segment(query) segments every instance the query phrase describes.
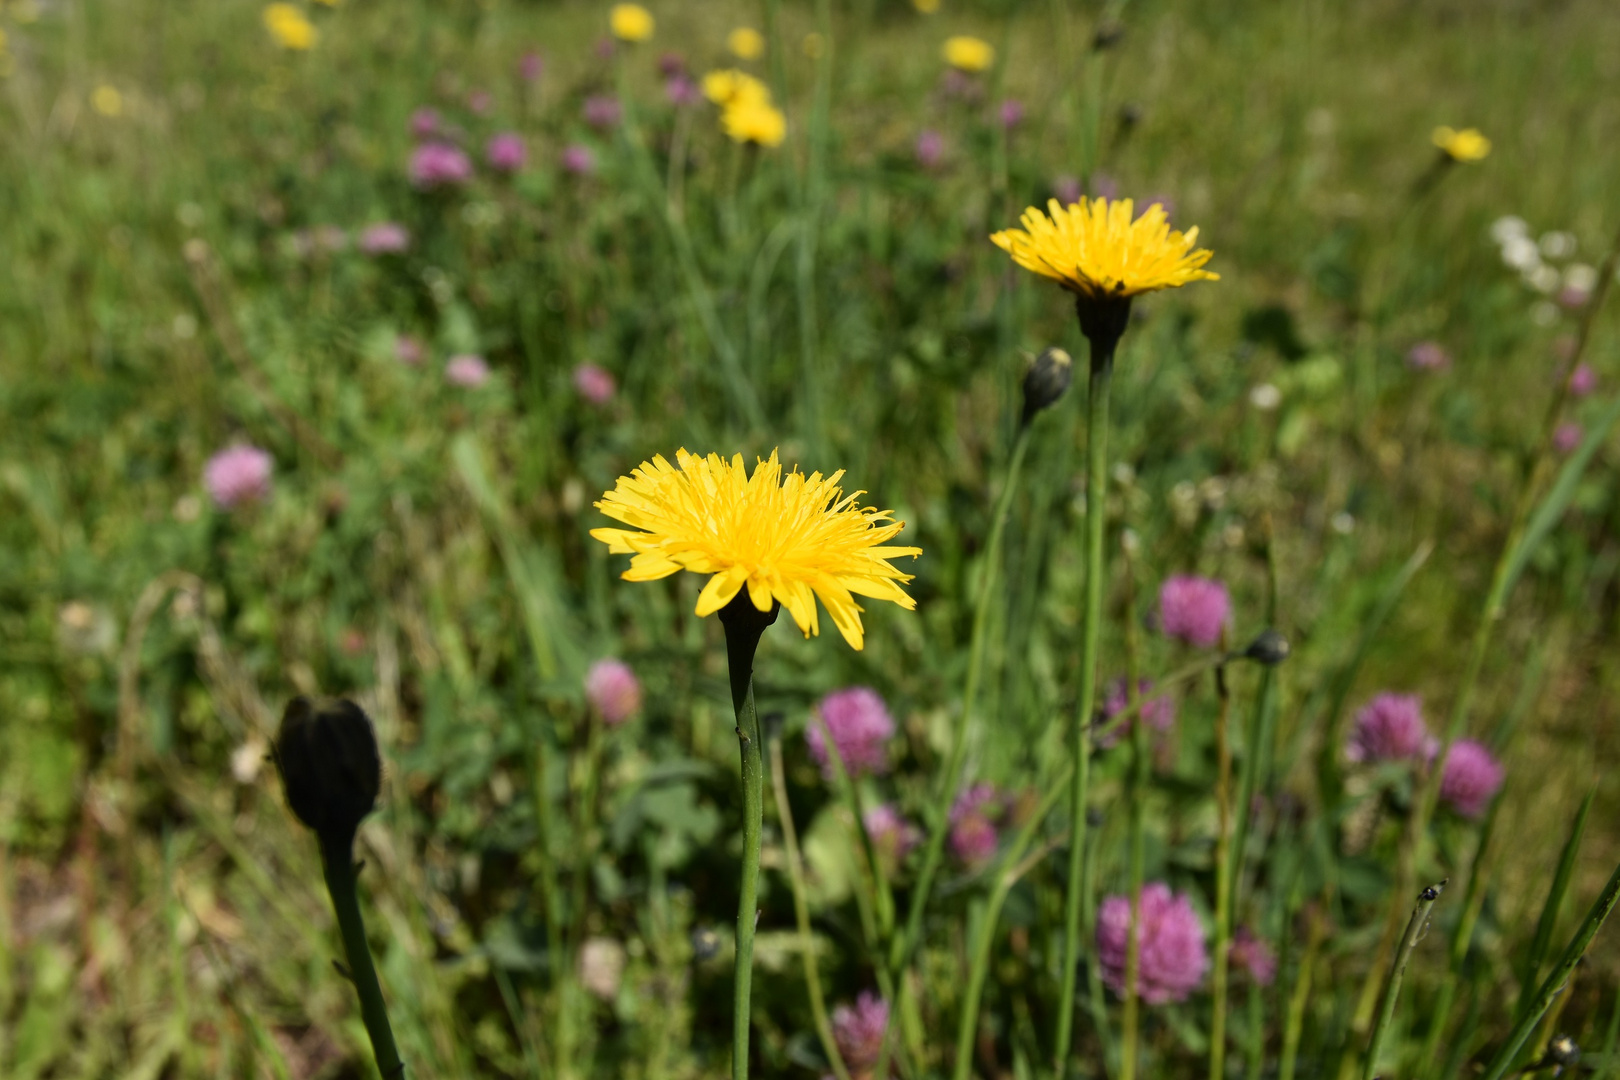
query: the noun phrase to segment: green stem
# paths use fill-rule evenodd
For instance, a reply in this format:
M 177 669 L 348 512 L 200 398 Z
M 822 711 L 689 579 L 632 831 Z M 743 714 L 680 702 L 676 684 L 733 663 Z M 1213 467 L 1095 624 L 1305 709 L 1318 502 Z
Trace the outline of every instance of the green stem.
M 1325 920 L 1314 911 L 1309 917 L 1309 928 L 1306 947 L 1289 1001 L 1279 1065 L 1278 1080 L 1294 1080 L 1294 1075 L 1306 1008 L 1310 1000 L 1315 963 L 1323 934 Z
M 800 952 L 807 993 L 817 1034 L 837 1080 L 852 1080 L 839 1052 L 828 1016 L 814 953 L 803 870 L 795 827 L 787 795 L 780 739 L 773 739 L 770 745 L 770 767 L 775 805 L 786 851 L 787 870 L 792 890 Z
M 1374 1080 L 1377 1076 L 1377 1063 L 1395 1011 L 1407 967 L 1412 953 L 1424 934 L 1429 915 L 1445 884 L 1444 880 L 1423 890 L 1413 910 L 1385 988 L 1377 1022 L 1373 1030 L 1363 1069 L 1364 1080 Z
M 1131 1080 L 1137 1073 L 1141 999 L 1139 988 L 1142 944 L 1141 909 L 1145 854 L 1145 804 L 1148 780 L 1148 735 L 1146 722 L 1139 716 L 1131 728 L 1132 766 L 1128 781 L 1127 802 L 1129 809 L 1128 890 L 1130 901 L 1130 917 L 1127 928 L 1126 985 L 1122 1022 L 1123 1032 L 1121 1078 Z M 1134 571 L 1127 547 L 1125 559 L 1128 595 L 1124 618 L 1126 653 L 1125 696 L 1128 704 L 1136 704 L 1139 698 L 1137 660 L 1137 630 Z
M 1219 707 L 1215 729 L 1218 763 L 1216 790 L 1218 825 L 1215 858 L 1216 880 L 1216 905 L 1213 979 L 1213 1012 L 1210 1041 L 1210 1080 L 1222 1080 L 1225 1074 L 1225 1034 L 1228 990 L 1229 944 L 1231 934 L 1232 904 L 1230 847 L 1231 843 L 1231 759 L 1229 735 L 1230 697 L 1223 666 L 1215 672 Z
M 1086 567 L 1080 683 L 1072 736 L 1073 772 L 1071 831 L 1062 974 L 1054 1062 L 1055 1076 L 1063 1078 L 1071 1045 L 1077 970 L 1079 962 L 1082 899 L 1089 788 L 1090 740 L 1087 736 L 1095 704 L 1103 590 L 1103 540 L 1105 524 L 1109 398 L 1114 354 L 1120 334 L 1091 336 L 1091 354 L 1088 409 L 1085 563 Z
M 337 843 L 322 839 L 322 858 L 326 885 L 331 898 L 348 964 L 348 974 L 360 1000 L 362 1020 L 368 1032 L 379 1073 L 386 1080 L 404 1076 L 404 1066 L 398 1054 L 381 990 L 370 953 L 356 891 L 357 867 L 352 859 L 352 835 Z

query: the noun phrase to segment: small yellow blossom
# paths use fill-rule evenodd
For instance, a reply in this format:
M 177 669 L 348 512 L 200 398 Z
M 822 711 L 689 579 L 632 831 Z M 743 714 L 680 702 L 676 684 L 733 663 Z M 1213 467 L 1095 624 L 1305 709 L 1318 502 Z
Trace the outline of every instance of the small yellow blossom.
M 91 93 L 91 103 L 96 112 L 107 117 L 116 117 L 122 115 L 124 108 L 124 103 L 122 95 L 115 87 L 108 85 L 100 85 Z
M 920 13 L 930 15 L 939 12 L 941 0 L 912 0 L 914 8 Z
M 785 139 L 786 123 L 784 114 L 768 100 L 746 99 L 725 107 L 721 117 L 722 129 L 728 137 L 737 142 L 750 142 L 767 147 L 777 147 Z
M 802 50 L 809 59 L 819 59 L 824 55 L 826 47 L 826 41 L 822 34 L 813 31 L 806 34 L 802 42 Z
M 727 48 L 740 59 L 747 61 L 758 59 L 765 52 L 765 40 L 757 30 L 749 27 L 738 27 L 730 32 L 727 38 Z
M 1198 233 L 1196 226 L 1185 233 L 1170 229 L 1162 206 L 1156 203 L 1134 221 L 1132 200 L 1083 199 L 1065 209 L 1056 199 L 1049 200 L 1049 216 L 1033 206 L 1022 215 L 1023 229 L 1002 230 L 989 238 L 1024 268 L 1056 280 L 1073 293 L 1094 299 L 1120 299 L 1203 280 L 1218 280 L 1218 275 L 1201 269 L 1213 255 L 1208 249 L 1195 249 Z
M 768 102 L 770 98 L 769 89 L 762 81 L 747 73 L 736 69 L 724 69 L 706 73 L 702 80 L 702 90 L 708 100 L 723 107 L 747 100 L 760 100 Z
M 1431 137 L 1434 144 L 1451 160 L 1460 163 L 1473 163 L 1482 160 L 1491 152 L 1491 141 L 1475 128 L 1455 130 L 1445 125 L 1434 129 Z
M 610 28 L 613 36 L 623 41 L 633 43 L 644 42 L 653 36 L 656 22 L 650 12 L 639 4 L 629 3 L 614 4 L 610 11 Z
M 315 44 L 318 36 L 316 29 L 299 7 L 290 3 L 278 2 L 268 5 L 263 12 L 263 22 L 279 46 L 293 50 L 308 50 Z
M 959 35 L 948 38 L 944 44 L 943 55 L 946 63 L 952 67 L 965 72 L 976 73 L 985 71 L 993 64 L 995 53 L 994 48 L 987 42 L 971 36 Z
M 594 528 L 590 535 L 608 545 L 610 553 L 633 555 L 625 580 L 652 581 L 686 570 L 710 576 L 698 598 L 695 612 L 700 618 L 720 611 L 745 589 L 754 609 L 766 613 L 779 601 L 807 637 L 819 632 L 817 596 L 846 641 L 858 651 L 864 645 L 859 596 L 891 601 L 910 611 L 916 604 L 899 586 L 912 579 L 889 560 L 921 554 L 917 547 L 886 546 L 904 527 L 889 511 L 857 506 L 860 491 L 845 497 L 839 483 L 844 473 L 803 475 L 796 469 L 784 476 L 775 450 L 749 474 L 739 453 L 728 462 L 715 454 L 700 458 L 681 449 L 674 467 L 660 454 L 619 480 L 594 506 L 632 529 Z

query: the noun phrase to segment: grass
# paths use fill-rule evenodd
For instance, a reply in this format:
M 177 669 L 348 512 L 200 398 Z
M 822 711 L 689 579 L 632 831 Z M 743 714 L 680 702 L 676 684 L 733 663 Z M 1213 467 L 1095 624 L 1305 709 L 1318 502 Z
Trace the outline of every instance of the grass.
M 1238 804 L 1234 916 L 1279 953 L 1277 982 L 1258 989 L 1233 964 L 1227 1074 L 1353 1075 L 1367 1043 L 1381 936 L 1416 900 L 1395 894 L 1411 773 L 1350 767 L 1335 752 L 1357 709 L 1381 688 L 1422 695 L 1431 731 L 1442 731 L 1575 321 L 1502 265 L 1489 226 L 1505 213 L 1576 237 L 1576 262 L 1599 263 L 1617 226 L 1620 25 L 1602 0 L 1532 3 L 952 3 L 928 18 L 893 0 L 831 5 L 826 125 L 816 120 L 815 6 L 786 3 L 759 75 L 779 87 L 791 135 L 776 151 L 727 143 L 709 105 L 669 106 L 656 61 L 672 49 L 696 76 L 721 64 L 727 30 L 768 24 L 759 5 L 661 3 L 654 42 L 599 57 L 606 8 L 578 3 L 315 4 L 316 48 L 277 51 L 252 4 L 4 2 L 0 9 L 0 1036 L 0 1076 L 371 1076 L 312 840 L 291 821 L 264 756 L 281 705 L 297 692 L 353 695 L 376 720 L 388 769 L 381 809 L 362 830 L 360 893 L 409 1076 L 713 1076 L 727 1069 L 740 810 L 719 626 L 693 617 L 696 579 L 632 586 L 589 534 L 597 495 L 644 458 L 683 446 L 836 469 L 909 524 L 918 611 L 868 604 L 866 649 L 772 629 L 755 668 L 766 739 L 779 738 L 820 982 L 832 1008 L 878 986 L 887 940 L 846 802 L 803 750 L 810 706 L 841 685 L 876 687 L 899 723 L 890 773 L 860 790 L 923 821 L 961 719 L 978 585 L 998 554 L 966 770 L 1010 794 L 1000 860 L 979 872 L 947 857 L 892 1040 L 905 1076 L 944 1075 L 965 1045 L 977 1076 L 1049 1076 L 1064 921 L 1065 809 L 1030 823 L 1073 716 L 1081 633 L 1085 397 L 1080 386 L 1033 425 L 1002 544 L 988 543 L 1015 444 L 1023 370 L 1049 344 L 1087 356 L 1064 295 L 1014 268 L 985 238 L 1068 177 L 1173 201 L 1175 222 L 1198 225 L 1223 281 L 1146 298 L 1120 352 L 1113 392 L 1102 684 L 1132 665 L 1160 680 L 1195 657 L 1148 628 L 1131 658 L 1125 631 L 1172 572 L 1216 575 L 1232 589 L 1239 646 L 1274 620 L 1294 646 L 1264 710 L 1256 667 L 1228 667 Z M 1385 1075 L 1448 1077 L 1493 1061 L 1620 859 L 1613 763 L 1617 547 L 1613 439 L 1601 438 L 1545 523 L 1487 652 L 1467 731 L 1502 755 L 1509 775 L 1490 833 L 1441 809 L 1413 873 L 1451 878 L 1381 1036 Z M 1189 681 L 1144 791 L 1143 873 L 1188 893 L 1213 929 L 1217 694 L 1208 675 Z M 805 984 L 783 827 L 767 810 L 753 1008 L 755 1074 L 812 1077 L 830 1071 Z M 1564 1031 L 1607 1068 L 1620 967 L 1602 934 L 1527 1051 Z M 1093 869 L 1100 895 L 1123 892 L 1130 860 L 1126 739 L 1092 761 Z M 1182 1004 L 1142 1007 L 1142 1076 L 1181 1076 L 1205 1069 L 1209 986 Z M 464 189 L 421 193 L 406 178 L 410 113 L 427 104 L 462 130 L 478 174 Z M 239 439 L 274 455 L 273 495 L 232 512 L 212 507 L 199 481 L 210 455 Z M 1117 1076 L 1121 1002 L 1081 975 L 1072 1075 Z M 640 716 L 611 731 L 593 721 L 580 684 L 589 662 L 621 656 L 646 688 Z M 1565 416 L 1601 436 L 1620 378 L 1614 302 L 1595 319 L 1587 357 L 1600 383 Z M 1494 152 L 1423 187 L 1436 124 L 1482 127 Z M 405 223 L 412 247 L 397 257 L 319 250 L 314 229 Z M 956 97 L 943 82 L 939 43 L 956 32 L 991 41 L 999 63 Z M 580 118 L 588 95 L 626 95 L 643 145 Z M 1542 913 L 1571 823 L 1594 784 L 1593 814 L 1555 911 Z M 530 164 L 510 178 L 482 167 L 486 137 L 521 131 Z M 453 354 L 481 353 L 495 376 L 475 391 L 441 377 Z M 571 381 L 586 360 L 616 376 L 616 398 L 591 406 Z M 1447 348 L 1448 371 L 1409 371 L 1405 351 L 1425 339 Z M 595 175 L 571 177 L 559 160 L 576 143 L 595 154 Z M 890 882 L 903 921 L 920 851 Z M 917 161 L 924 129 L 945 137 L 937 166 Z M 400 334 L 425 344 L 419 368 L 394 358 Z M 993 121 L 1006 96 L 1027 107 L 1011 132 Z M 516 72 L 530 49 L 547 61 L 536 84 Z M 117 116 L 91 104 L 101 86 L 119 91 Z

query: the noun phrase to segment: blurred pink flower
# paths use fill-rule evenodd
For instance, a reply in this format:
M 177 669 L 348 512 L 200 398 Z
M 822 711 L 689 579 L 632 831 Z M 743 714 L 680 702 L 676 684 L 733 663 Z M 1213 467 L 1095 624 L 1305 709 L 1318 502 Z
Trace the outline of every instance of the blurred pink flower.
M 410 242 L 410 232 L 402 225 L 395 222 L 380 222 L 366 227 L 360 234 L 357 245 L 361 252 L 370 256 L 399 253 L 408 249 Z
M 1591 291 L 1575 285 L 1565 285 L 1557 294 L 1555 298 L 1558 305 L 1569 311 L 1578 311 L 1586 305 L 1591 296 Z
M 840 1056 L 853 1075 L 869 1074 L 877 1065 L 889 1020 L 890 1011 L 888 1003 L 868 990 L 858 995 L 855 1005 L 841 1005 L 834 1009 L 831 1019 L 834 1039 Z
M 616 726 L 625 722 L 639 711 L 642 703 L 642 688 L 631 668 L 620 660 L 608 658 L 596 661 L 589 667 L 585 680 L 585 691 L 588 702 L 606 725 Z
M 562 166 L 568 173 L 579 176 L 592 175 L 596 170 L 596 158 L 590 149 L 582 145 L 574 144 L 564 149 L 562 156 Z
M 573 384 L 582 397 L 596 405 L 604 405 L 612 400 L 616 392 L 616 382 L 612 374 L 596 364 L 587 362 L 576 366 L 572 374 Z
M 1083 193 L 1082 186 L 1079 178 L 1070 174 L 1064 174 L 1055 178 L 1052 185 L 1052 194 L 1064 207 L 1078 203 Z
M 1356 713 L 1354 729 L 1345 753 L 1352 762 L 1380 762 L 1413 759 L 1433 752 L 1435 748 L 1422 714 L 1421 700 L 1418 696 L 1383 692 L 1376 695 Z
M 963 791 L 954 802 L 950 815 L 951 830 L 949 838 L 952 850 L 958 859 L 969 866 L 978 866 L 988 861 L 995 853 L 998 843 L 998 833 L 994 819 L 999 819 L 1002 811 L 1002 801 L 995 787 L 988 783 L 977 783 Z
M 824 779 L 831 780 L 835 774 L 823 733 L 830 736 L 849 775 L 882 774 L 888 770 L 888 742 L 895 734 L 895 725 L 882 698 L 873 689 L 858 686 L 831 692 L 822 699 L 816 710 L 823 722 L 817 723 L 813 718 L 806 731 L 806 740 L 812 757 L 820 766 Z
M 1141 892 L 1138 958 L 1138 987 L 1141 1000 L 1154 1005 L 1184 1000 L 1199 987 L 1210 964 L 1203 929 L 1186 895 L 1173 895 L 1167 884 L 1155 882 L 1144 885 Z M 1127 990 L 1125 978 L 1131 914 L 1131 898 L 1118 894 L 1105 899 L 1097 914 L 1097 946 L 1103 982 L 1121 998 Z
M 493 96 L 486 90 L 472 90 L 467 97 L 467 106 L 470 111 L 477 115 L 487 114 L 493 105 Z
M 230 509 L 247 502 L 258 501 L 268 496 L 273 468 L 273 459 L 268 452 L 248 444 L 235 444 L 215 454 L 206 464 L 203 477 L 205 487 L 216 505 L 223 509 Z
M 1168 636 L 1202 648 L 1214 647 L 1220 640 L 1223 628 L 1229 623 L 1231 614 L 1230 598 L 1224 585 L 1213 579 L 1189 575 L 1175 575 L 1165 581 L 1160 589 L 1159 608 L 1161 630 Z
M 622 107 L 618 98 L 612 95 L 598 94 L 588 96 L 583 103 L 582 117 L 589 126 L 601 130 L 613 128 L 620 123 L 622 116 Z
M 1435 371 L 1449 368 L 1452 361 L 1448 352 L 1440 343 L 1430 340 L 1425 340 L 1414 344 L 1408 349 L 1405 359 L 1408 368 L 1415 371 Z
M 398 361 L 409 366 L 419 365 L 425 358 L 425 348 L 419 340 L 409 335 L 400 335 L 395 339 L 394 348 L 395 357 Z
M 410 182 L 419 189 L 432 189 L 440 187 L 461 185 L 471 179 L 473 172 L 472 163 L 464 152 L 456 146 L 441 142 L 427 142 L 417 147 L 412 153 L 409 164 Z
M 609 37 L 599 38 L 594 47 L 594 53 L 597 58 L 603 60 L 609 60 L 615 55 L 616 47 L 613 38 Z
M 1505 771 L 1488 749 L 1481 743 L 1468 739 L 1461 739 L 1453 743 L 1444 763 L 1441 784 L 1440 797 L 1462 816 L 1477 819 L 1488 807 L 1503 782 Z
M 526 161 L 527 153 L 525 143 L 519 134 L 508 132 L 495 134 L 486 145 L 486 159 L 490 167 L 500 172 L 513 173 L 521 170 Z
M 1174 724 L 1176 714 L 1176 704 L 1173 696 L 1167 695 L 1142 704 L 1140 715 L 1152 729 L 1161 732 L 1168 732 Z M 1110 720 L 1128 708 L 1125 678 L 1119 677 L 1108 684 L 1102 705 L 1102 713 L 1105 721 Z M 1130 730 L 1130 723 L 1109 731 L 1099 737 L 1097 744 L 1104 747 L 1111 746 L 1123 735 Z M 1154 686 L 1153 681 L 1141 677 L 1138 681 L 1138 696 L 1145 698 L 1151 694 Z
M 1011 130 L 1021 125 L 1025 117 L 1025 108 L 1021 101 L 1009 98 L 1002 101 L 999 110 L 999 120 L 1004 129 Z
M 683 57 L 678 53 L 671 51 L 667 51 L 661 54 L 657 62 L 658 69 L 661 75 L 667 79 L 686 73 L 686 65 Z
M 534 82 L 540 79 L 544 71 L 545 64 L 543 56 L 537 51 L 532 50 L 525 53 L 522 57 L 519 64 L 519 77 L 526 82 Z
M 918 134 L 915 145 L 915 155 L 919 164 L 926 168 L 934 168 L 940 164 L 945 155 L 946 143 L 944 136 L 938 131 L 927 129 Z
M 430 138 L 440 133 L 441 127 L 441 118 L 437 111 L 428 107 L 420 107 L 412 113 L 409 123 L 410 132 L 414 138 L 421 140 Z
M 898 865 L 923 838 L 920 830 L 904 818 L 892 804 L 882 803 L 866 809 L 863 820 L 879 859 L 892 868 Z
M 692 106 L 702 101 L 703 97 L 700 87 L 684 72 L 677 72 L 666 79 L 664 87 L 666 98 L 671 104 L 680 107 Z
M 1596 389 L 1597 383 L 1596 371 L 1589 365 L 1585 363 L 1581 363 L 1576 367 L 1569 380 L 1569 392 L 1576 397 L 1584 397 L 1590 394 Z
M 1276 956 L 1268 944 L 1258 938 L 1246 927 L 1239 927 L 1235 934 L 1229 950 L 1230 967 L 1245 969 L 1256 984 L 1263 987 L 1273 985 L 1277 968 Z
M 447 381 L 456 386 L 471 388 L 480 387 L 488 381 L 490 373 L 487 363 L 481 356 L 470 354 L 461 354 L 452 357 L 448 362 L 445 369 L 445 377 Z
M 1558 425 L 1553 435 L 1553 445 L 1558 452 L 1566 455 L 1572 453 L 1581 443 L 1584 437 L 1584 429 L 1578 422 L 1566 421 Z

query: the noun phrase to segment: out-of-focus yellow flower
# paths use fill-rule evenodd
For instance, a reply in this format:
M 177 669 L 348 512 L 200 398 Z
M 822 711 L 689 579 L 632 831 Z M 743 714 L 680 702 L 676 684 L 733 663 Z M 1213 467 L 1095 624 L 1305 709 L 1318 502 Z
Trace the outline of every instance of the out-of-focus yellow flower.
M 114 87 L 110 85 L 102 85 L 95 88 L 91 95 L 91 104 L 96 112 L 107 117 L 116 117 L 122 115 L 124 108 L 124 103 L 121 93 Z
M 737 142 L 749 142 L 768 147 L 775 147 L 781 144 L 786 134 L 785 115 L 767 99 L 746 99 L 732 104 L 725 108 L 721 117 L 722 128 L 726 135 Z
M 807 637 L 819 632 L 817 596 L 848 643 L 859 651 L 865 637 L 856 596 L 891 601 L 910 611 L 916 604 L 899 586 L 912 578 L 898 570 L 890 560 L 921 554 L 918 548 L 887 545 L 904 527 L 889 511 L 857 506 L 859 492 L 845 497 L 839 485 L 842 470 L 828 477 L 794 471 L 784 476 L 776 450 L 749 475 L 740 454 L 727 461 L 715 454 L 699 457 L 679 450 L 675 467 L 660 454 L 619 480 L 594 506 L 631 529 L 597 528 L 590 535 L 608 545 L 610 553 L 634 555 L 624 580 L 653 581 L 685 570 L 710 576 L 698 598 L 695 612 L 700 618 L 721 610 L 744 591 L 756 611 L 769 612 L 778 601 Z
M 819 32 L 811 32 L 806 34 L 802 42 L 802 49 L 805 55 L 812 59 L 819 59 L 825 54 L 826 40 Z
M 919 13 L 931 15 L 937 13 L 940 8 L 940 0 L 912 0 L 913 6 Z
M 706 73 L 702 80 L 702 91 L 709 101 L 724 107 L 746 100 L 770 100 L 769 88 L 761 81 L 748 73 L 735 69 L 724 69 Z
M 307 50 L 313 47 L 318 37 L 316 29 L 299 7 L 291 3 L 279 2 L 268 5 L 263 12 L 264 24 L 278 45 L 291 50 Z
M 749 27 L 738 27 L 730 32 L 727 38 L 727 47 L 738 58 L 751 61 L 759 58 L 765 52 L 765 40 L 757 30 Z
M 1491 152 L 1491 141 L 1475 128 L 1455 130 L 1445 125 L 1434 129 L 1431 137 L 1434 144 L 1451 160 L 1460 163 L 1473 163 L 1482 160 Z
M 1133 221 L 1133 200 L 1082 199 L 1066 209 L 1055 199 L 1048 201 L 1049 216 L 1033 206 L 1022 215 L 1023 229 L 1002 230 L 989 238 L 1022 267 L 1055 280 L 1077 295 L 1102 300 L 1121 299 L 1202 280 L 1218 280 L 1218 275 L 1201 269 L 1213 255 L 1208 249 L 1195 249 L 1198 233 L 1196 226 L 1185 233 L 1170 229 L 1162 206 L 1156 203 Z
M 610 11 L 610 28 L 613 36 L 623 41 L 634 43 L 646 41 L 654 35 L 655 21 L 650 12 L 639 4 L 629 3 L 620 3 L 613 6 Z
M 314 1 L 328 7 L 337 7 L 341 0 L 316 0 Z
M 974 37 L 963 35 L 949 37 L 944 44 L 943 55 L 946 62 L 952 67 L 965 72 L 975 73 L 987 70 L 994 61 L 995 50 L 989 43 Z

